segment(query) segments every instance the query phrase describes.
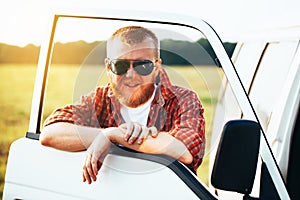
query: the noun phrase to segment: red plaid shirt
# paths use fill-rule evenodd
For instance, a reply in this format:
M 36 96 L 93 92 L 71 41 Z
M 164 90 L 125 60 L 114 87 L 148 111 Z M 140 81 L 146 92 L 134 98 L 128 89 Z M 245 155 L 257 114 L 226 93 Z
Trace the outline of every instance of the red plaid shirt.
M 172 85 L 165 70 L 161 68 L 160 75 L 160 79 L 154 100 L 152 101 L 147 123 L 147 127 L 155 126 L 160 131 L 168 132 L 173 136 L 184 143 L 193 156 L 193 162 L 188 167 L 195 171 L 201 163 L 204 155 L 205 145 L 205 121 L 203 115 L 204 110 L 196 93 L 190 90 L 180 87 Z M 45 121 L 45 126 L 57 122 L 68 122 L 84 126 L 99 127 L 103 128 L 112 127 L 117 127 L 124 122 L 124 121 L 120 113 L 120 104 L 113 94 L 108 84 L 107 86 L 97 87 L 94 91 L 87 95 L 81 97 L 80 101 L 72 105 L 67 105 L 54 111 Z

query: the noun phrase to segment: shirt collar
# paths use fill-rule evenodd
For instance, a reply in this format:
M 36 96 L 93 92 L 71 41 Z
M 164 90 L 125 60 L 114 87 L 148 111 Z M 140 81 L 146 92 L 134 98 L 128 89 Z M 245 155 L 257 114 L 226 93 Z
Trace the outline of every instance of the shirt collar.
M 171 99 L 175 97 L 174 90 L 174 86 L 172 84 L 166 71 L 165 68 L 160 68 L 159 74 L 159 78 L 160 80 L 158 84 L 159 88 L 159 93 L 158 95 L 160 96 L 158 100 L 157 98 L 158 102 L 159 102 L 165 99 L 167 100 Z

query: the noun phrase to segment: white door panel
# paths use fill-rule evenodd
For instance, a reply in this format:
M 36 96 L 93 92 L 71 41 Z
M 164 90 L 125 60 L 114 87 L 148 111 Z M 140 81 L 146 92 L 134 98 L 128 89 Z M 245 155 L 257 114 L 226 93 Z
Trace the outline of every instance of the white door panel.
M 160 164 L 145 160 L 116 155 L 109 154 L 106 159 L 98 175 L 98 180 L 90 185 L 82 182 L 82 168 L 85 157 L 85 152 L 72 153 L 57 150 L 40 145 L 39 141 L 23 138 L 13 143 L 11 147 L 9 160 L 6 175 L 6 185 L 3 198 L 6 199 L 97 199 L 101 198 L 106 199 L 141 199 L 163 199 L 167 198 L 176 199 L 199 199 L 183 181 L 168 168 Z

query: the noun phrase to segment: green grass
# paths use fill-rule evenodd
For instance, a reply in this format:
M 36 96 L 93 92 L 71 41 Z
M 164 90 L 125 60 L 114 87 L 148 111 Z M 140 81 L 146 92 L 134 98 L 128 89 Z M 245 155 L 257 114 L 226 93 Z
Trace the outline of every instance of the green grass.
M 0 101 L 0 192 L 0 198 L 2 195 L 7 159 L 10 144 L 15 140 L 21 137 L 24 137 L 28 127 L 36 69 L 36 65 L 16 65 L 10 64 L 8 65 L 0 65 L 0 94 L 1 92 Z M 103 68 L 86 66 L 85 67 L 77 66 L 71 66 L 63 65 L 52 67 L 50 72 L 44 110 L 44 118 L 50 114 L 56 107 L 61 106 L 67 103 L 72 103 L 77 97 L 79 93 L 83 93 L 94 87 L 97 84 L 101 84 L 107 81 Z M 197 68 L 191 67 L 173 67 L 167 69 L 174 83 L 195 90 L 198 94 L 205 109 L 207 143 L 207 148 L 209 148 L 209 142 L 213 115 L 219 87 L 221 82 L 222 73 L 215 68 L 209 67 L 201 67 Z M 208 156 L 206 155 L 202 164 L 197 173 L 204 183 L 208 183 Z
M 31 102 L 36 68 L 34 65 L 22 65 L 24 66 L 10 64 L 12 65 L 0 65 L 0 81 L 1 79 L 0 88 L 0 111 L 0 156 L 0 195 L 2 198 L 2 195 L 7 159 L 9 148 L 11 143 L 18 138 L 23 137 L 27 131 L 30 113 Z

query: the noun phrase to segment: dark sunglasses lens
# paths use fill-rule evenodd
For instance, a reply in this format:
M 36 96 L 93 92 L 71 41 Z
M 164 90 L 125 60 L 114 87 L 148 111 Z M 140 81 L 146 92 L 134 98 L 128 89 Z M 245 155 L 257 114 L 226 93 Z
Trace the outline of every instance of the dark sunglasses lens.
M 139 61 L 134 61 L 133 68 L 134 66 L 135 71 L 139 74 L 144 76 L 148 75 L 153 71 L 154 67 L 154 65 L 152 61 L 148 60 L 137 60 Z
M 126 60 L 113 60 L 111 63 L 111 70 L 114 74 L 119 75 L 125 74 L 128 70 L 130 67 L 130 62 Z

